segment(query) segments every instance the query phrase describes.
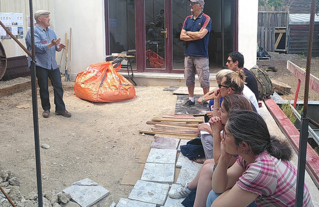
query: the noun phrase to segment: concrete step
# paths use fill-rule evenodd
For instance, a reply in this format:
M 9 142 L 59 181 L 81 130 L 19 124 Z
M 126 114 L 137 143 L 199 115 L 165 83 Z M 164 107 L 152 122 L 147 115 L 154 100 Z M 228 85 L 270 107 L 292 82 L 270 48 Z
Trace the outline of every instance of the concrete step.
M 133 79 L 139 87 L 140 86 L 186 86 L 185 80 L 184 78 L 184 74 L 168 73 L 151 73 L 145 72 L 141 73 L 137 72 L 134 75 Z M 217 87 L 216 78 L 216 73 L 210 73 L 210 86 L 215 87 Z M 195 86 L 200 86 L 198 78 L 198 74 L 195 77 Z M 127 72 L 122 71 L 124 72 L 118 72 L 125 77 L 129 77 L 127 73 Z

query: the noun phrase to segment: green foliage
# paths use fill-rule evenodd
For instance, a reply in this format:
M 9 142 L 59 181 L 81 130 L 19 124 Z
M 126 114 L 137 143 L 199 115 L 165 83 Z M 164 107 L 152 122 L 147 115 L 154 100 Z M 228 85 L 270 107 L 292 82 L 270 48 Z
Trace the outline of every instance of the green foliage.
M 287 104 L 283 104 L 281 107 L 281 108 L 284 113 L 290 120 L 294 125 L 295 123 L 297 119 L 297 118 L 294 114 L 291 108 L 289 103 Z M 298 113 L 301 114 L 303 110 L 303 106 L 299 111 L 298 109 Z
M 258 0 L 259 2 L 259 6 L 268 6 L 277 8 L 278 7 L 283 6 L 283 4 L 282 0 Z M 318 1 L 319 1 L 319 0 L 316 0 Z
M 307 57 L 304 55 L 306 54 L 302 52 L 302 54 L 299 54 L 299 57 L 303 58 Z

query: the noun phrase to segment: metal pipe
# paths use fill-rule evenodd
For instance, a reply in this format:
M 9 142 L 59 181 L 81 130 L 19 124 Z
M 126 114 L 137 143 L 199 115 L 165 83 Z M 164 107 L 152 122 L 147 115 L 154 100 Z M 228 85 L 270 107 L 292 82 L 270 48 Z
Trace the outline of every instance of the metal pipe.
M 13 207 L 17 207 L 15 205 L 6 193 L 0 185 L 0 189 L 1 191 L 8 200 Z
M 6 28 L 4 24 L 0 21 L 0 24 L 3 28 L 14 40 L 30 57 L 32 57 L 31 53 L 27 50 L 28 49 L 24 47 L 20 42 L 21 41 L 18 41 L 16 37 Z
M 30 21 L 31 43 L 31 51 L 32 55 L 31 68 L 31 74 L 32 96 L 32 102 L 33 114 L 34 134 L 35 146 L 36 168 L 37 181 L 38 199 L 38 205 L 39 207 L 43 207 L 42 183 L 41 174 L 40 150 L 39 134 L 38 117 L 37 93 L 36 90 L 36 75 L 35 54 L 35 48 L 34 33 L 33 12 L 33 7 L 32 0 L 29 0 L 30 16 Z
M 318 128 L 319 128 L 319 123 L 318 123 L 312 119 L 310 118 L 309 117 L 309 122 Z
M 304 206 L 303 205 L 304 182 L 305 171 L 306 157 L 307 148 L 308 132 L 309 119 L 307 118 L 308 106 L 309 83 L 310 77 L 310 72 L 312 52 L 313 37 L 314 29 L 314 21 L 316 6 L 316 0 L 312 0 L 311 11 L 309 30 L 308 49 L 307 55 L 306 76 L 305 86 L 304 99 L 304 106 L 303 111 L 301 128 L 299 144 L 298 169 L 297 174 L 297 180 L 296 201 L 295 206 L 300 207 Z

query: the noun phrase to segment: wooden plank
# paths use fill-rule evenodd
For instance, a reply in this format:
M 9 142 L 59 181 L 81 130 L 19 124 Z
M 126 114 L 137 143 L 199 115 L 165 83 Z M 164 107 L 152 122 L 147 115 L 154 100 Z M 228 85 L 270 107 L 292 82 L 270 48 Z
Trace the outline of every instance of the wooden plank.
M 164 121 L 173 122 L 177 122 L 181 121 L 181 119 L 169 118 L 165 118 L 155 117 L 151 120 L 154 121 Z M 196 123 L 200 123 L 204 122 L 204 117 L 197 118 L 196 116 L 196 119 L 183 119 L 183 121 L 188 122 Z
M 192 115 L 188 115 L 180 114 L 182 115 L 176 114 L 177 115 L 173 114 L 175 115 L 163 115 L 162 118 L 169 118 L 184 119 L 194 119 L 196 118 Z
M 158 137 L 158 136 L 167 138 L 171 138 L 182 139 L 190 140 L 194 138 L 196 138 L 199 136 L 192 136 L 194 137 L 190 136 L 177 135 L 165 134 L 158 134 L 156 133 L 154 137 Z
M 291 92 L 291 87 L 288 85 L 282 82 L 274 80 L 272 80 L 272 83 L 275 91 L 279 94 L 290 94 Z
M 28 82 L 17 84 L 15 84 L 15 85 L 0 89 L 0 98 L 2 97 L 11 95 L 15 93 L 21 92 L 27 89 L 31 88 L 31 81 L 28 81 Z
M 294 74 L 294 76 L 300 80 L 304 83 L 305 83 L 306 73 L 307 72 L 292 62 L 291 61 L 287 61 L 287 69 Z M 319 79 L 316 77 L 312 75 L 310 75 L 309 86 L 309 87 L 317 93 L 319 94 Z
M 155 127 L 158 128 L 163 128 L 170 129 L 174 130 L 172 129 L 181 130 L 189 130 L 198 131 L 198 129 L 193 127 L 187 127 L 179 126 L 167 125 L 159 124 L 155 124 Z
M 185 122 L 161 122 L 147 121 L 146 123 L 149 125 L 164 124 L 164 125 L 175 126 L 179 126 L 190 127 L 197 128 L 198 126 L 198 124 L 188 124 Z
M 170 132 L 157 132 L 145 130 L 139 130 L 139 133 L 149 134 L 151 135 L 155 135 L 155 134 L 159 136 L 169 136 L 174 135 L 172 136 L 179 137 L 181 139 L 192 138 L 196 138 L 199 136 L 195 134 L 178 134 Z
M 190 94 L 188 92 L 188 88 L 186 87 L 180 87 L 172 93 L 175 95 L 186 95 Z M 194 91 L 194 95 L 203 95 L 203 89 L 199 87 L 195 87 Z
M 195 134 L 199 135 L 199 130 L 184 130 L 174 129 L 160 128 L 152 127 L 151 129 L 155 132 L 164 132 L 169 133 L 180 134 L 184 135 L 185 134 Z

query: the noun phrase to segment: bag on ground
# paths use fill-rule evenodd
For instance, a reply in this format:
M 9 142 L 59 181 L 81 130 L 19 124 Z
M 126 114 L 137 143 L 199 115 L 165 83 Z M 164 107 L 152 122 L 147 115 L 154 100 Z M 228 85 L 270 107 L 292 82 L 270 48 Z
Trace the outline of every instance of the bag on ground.
M 192 140 L 191 139 L 188 143 L 187 141 L 187 145 L 184 145 L 180 146 L 181 152 L 184 156 L 188 157 L 190 160 L 194 160 L 198 158 L 205 157 L 205 155 L 204 150 L 202 145 L 201 140 L 200 138 L 196 138 Z
M 270 79 L 268 74 L 264 69 L 260 68 L 254 68 L 250 69 L 250 71 L 255 77 L 257 82 L 259 95 L 259 99 L 262 100 L 266 99 L 267 98 L 271 95 L 273 94 L 274 90 L 271 79 Z
M 117 71 L 121 68 L 120 64 L 115 70 L 111 62 L 104 62 L 90 65 L 87 69 L 79 73 L 78 74 L 75 80 L 74 88 L 74 92 L 76 96 L 82 99 L 94 102 L 116 102 L 136 98 L 136 95 L 134 85 L 120 74 Z

